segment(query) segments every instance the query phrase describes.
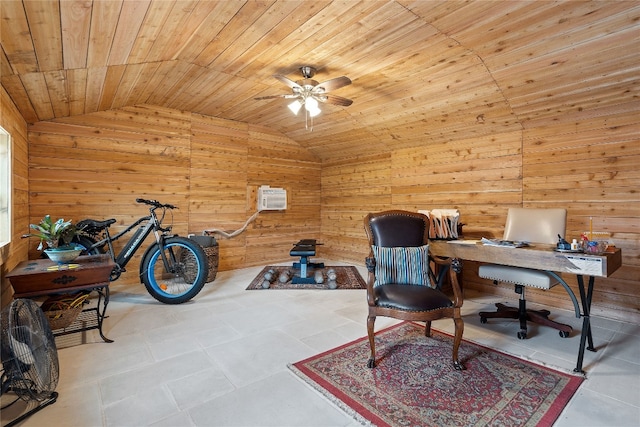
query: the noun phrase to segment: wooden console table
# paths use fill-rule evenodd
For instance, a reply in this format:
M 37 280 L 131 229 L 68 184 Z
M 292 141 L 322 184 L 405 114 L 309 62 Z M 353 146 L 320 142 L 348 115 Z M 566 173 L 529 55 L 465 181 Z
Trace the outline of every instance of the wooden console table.
M 67 327 L 53 331 L 55 336 L 66 335 L 87 330 L 98 329 L 101 338 L 106 342 L 114 342 L 103 335 L 102 327 L 109 299 L 109 277 L 115 264 L 108 255 L 93 255 L 91 256 L 81 256 L 71 263 L 60 265 L 47 259 L 30 260 L 21 262 L 10 272 L 6 276 L 10 281 L 14 290 L 14 298 L 27 298 L 50 295 L 72 293 L 80 291 L 95 292 L 99 296 L 95 307 L 84 309 L 73 323 Z
M 553 276 L 564 287 L 572 301 L 577 318 L 583 317 L 583 323 L 576 367 L 573 371 L 583 373 L 582 367 L 585 347 L 588 339 L 588 350 L 595 352 L 590 325 L 590 313 L 595 277 L 607 277 L 614 273 L 622 264 L 621 250 L 617 249 L 613 252 L 596 255 L 577 253 L 568 253 L 556 252 L 553 245 L 536 244 L 529 247 L 517 248 L 508 248 L 484 245 L 475 241 L 439 241 L 431 240 L 429 244 L 429 250 L 433 256 L 527 268 L 542 270 Z M 573 291 L 569 286 L 557 273 L 576 274 L 582 309 Z M 584 276 L 588 276 L 588 288 L 585 290 Z

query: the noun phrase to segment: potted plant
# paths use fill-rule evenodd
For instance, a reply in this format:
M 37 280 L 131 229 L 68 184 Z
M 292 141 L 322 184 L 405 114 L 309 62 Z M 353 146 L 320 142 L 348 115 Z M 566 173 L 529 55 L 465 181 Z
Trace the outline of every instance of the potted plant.
M 78 230 L 71 220 L 67 221 L 61 218 L 54 222 L 48 214 L 37 224 L 30 224 L 30 228 L 34 231 L 22 237 L 35 237 L 41 239 L 37 250 L 43 250 L 45 243 L 47 248 L 44 251 L 51 260 L 57 262 L 69 262 L 75 259 L 81 252 L 83 248 L 76 248 L 76 246 L 71 244 L 72 239 L 78 234 Z

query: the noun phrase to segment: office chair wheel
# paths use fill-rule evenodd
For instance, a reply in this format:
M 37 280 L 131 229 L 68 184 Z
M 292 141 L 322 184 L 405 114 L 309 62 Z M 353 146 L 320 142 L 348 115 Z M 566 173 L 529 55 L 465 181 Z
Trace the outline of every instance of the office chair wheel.
M 517 334 L 518 339 L 526 339 L 527 337 L 527 332 L 525 331 L 519 331 Z
M 481 324 L 486 324 L 487 322 L 487 318 L 485 317 L 480 317 L 480 320 Z
M 563 338 L 565 338 L 569 337 L 569 332 L 563 331 L 559 331 L 559 336 Z

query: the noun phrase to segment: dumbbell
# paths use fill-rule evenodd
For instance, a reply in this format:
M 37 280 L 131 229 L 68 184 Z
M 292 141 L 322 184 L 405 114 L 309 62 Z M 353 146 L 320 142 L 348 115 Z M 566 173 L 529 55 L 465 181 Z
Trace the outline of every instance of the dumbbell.
M 316 284 L 321 284 L 325 281 L 324 280 L 323 274 L 321 270 L 316 270 L 314 274 L 314 280 Z
M 337 274 L 335 270 L 336 269 L 330 268 L 327 272 L 328 285 L 329 289 L 336 289 L 337 287 L 337 283 L 336 278 L 337 280 Z
M 278 278 L 279 282 L 284 284 L 290 280 L 290 274 L 289 270 L 284 270 L 279 276 Z
M 263 277 L 264 279 L 262 283 L 262 288 L 266 288 L 265 289 L 269 288 L 271 283 L 275 280 L 275 275 L 276 273 L 274 269 L 269 269 L 268 271 L 264 273 Z

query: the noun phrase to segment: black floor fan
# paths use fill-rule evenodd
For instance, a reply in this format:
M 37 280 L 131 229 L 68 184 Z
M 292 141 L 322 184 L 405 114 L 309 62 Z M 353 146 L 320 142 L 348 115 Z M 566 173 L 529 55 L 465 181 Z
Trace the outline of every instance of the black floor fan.
M 2 369 L 1 378 L 1 395 L 12 393 L 17 397 L 10 403 L 4 406 L 2 410 L 21 399 L 36 406 L 10 422 L 5 426 L 12 426 L 20 422 L 29 416 L 56 401 L 58 394 L 55 390 L 59 377 L 59 365 L 56 344 L 48 320 L 40 308 L 34 301 L 27 299 L 16 299 L 1 311 L 1 326 L 0 335 Z

